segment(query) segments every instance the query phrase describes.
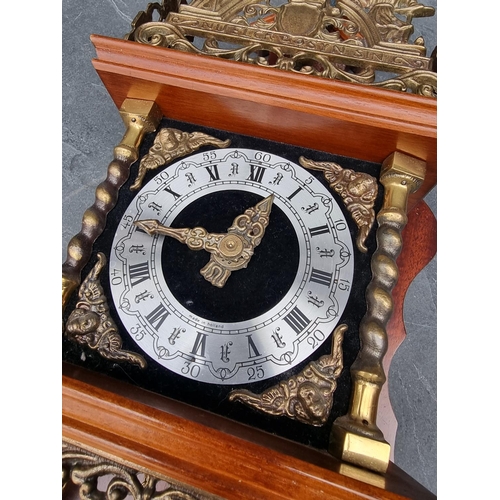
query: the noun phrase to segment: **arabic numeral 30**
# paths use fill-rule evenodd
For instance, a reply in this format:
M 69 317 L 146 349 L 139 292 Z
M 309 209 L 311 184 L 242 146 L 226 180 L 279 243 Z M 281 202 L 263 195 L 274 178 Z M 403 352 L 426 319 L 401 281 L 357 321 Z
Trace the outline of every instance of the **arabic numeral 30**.
M 188 375 L 193 378 L 197 378 L 199 376 L 200 370 L 201 370 L 199 365 L 190 363 L 191 362 L 185 360 L 184 365 L 181 369 L 181 373 L 185 374 L 183 375 Z

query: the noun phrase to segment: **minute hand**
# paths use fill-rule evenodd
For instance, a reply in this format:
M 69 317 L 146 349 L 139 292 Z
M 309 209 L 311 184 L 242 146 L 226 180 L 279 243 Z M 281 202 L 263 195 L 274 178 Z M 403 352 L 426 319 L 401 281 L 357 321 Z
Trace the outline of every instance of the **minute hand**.
M 147 220 L 137 221 L 133 223 L 151 235 L 160 234 L 172 237 L 185 244 L 192 250 L 207 250 L 211 255 L 210 260 L 200 272 L 209 282 L 218 287 L 223 287 L 232 272 L 246 267 L 254 252 L 254 248 L 260 243 L 267 227 L 274 197 L 271 195 L 235 218 L 232 225 L 225 234 L 209 233 L 203 228 L 199 227 L 191 228 L 174 228 L 163 226 L 156 220 Z

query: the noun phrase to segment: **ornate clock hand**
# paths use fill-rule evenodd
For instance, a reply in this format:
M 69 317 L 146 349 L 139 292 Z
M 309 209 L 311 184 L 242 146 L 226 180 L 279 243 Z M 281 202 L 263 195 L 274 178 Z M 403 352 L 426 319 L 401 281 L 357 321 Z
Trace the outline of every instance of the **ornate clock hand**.
M 157 220 L 152 219 L 136 221 L 134 224 L 150 235 L 159 234 L 172 237 L 196 251 L 203 249 L 211 254 L 210 261 L 199 271 L 208 281 L 217 287 L 222 288 L 233 271 L 246 268 L 254 252 L 255 247 L 261 242 L 268 224 L 274 198 L 273 194 L 248 209 L 244 213 L 236 217 L 226 234 L 208 233 L 203 227 L 187 228 L 173 228 L 164 226 Z

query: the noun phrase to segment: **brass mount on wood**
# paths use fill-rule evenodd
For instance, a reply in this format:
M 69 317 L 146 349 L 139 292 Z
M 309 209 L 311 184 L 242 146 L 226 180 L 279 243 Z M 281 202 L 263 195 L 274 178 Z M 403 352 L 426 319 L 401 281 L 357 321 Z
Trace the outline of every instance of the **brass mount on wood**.
M 187 4 L 172 0 L 165 0 L 161 3 L 149 4 L 147 10 L 139 12 L 126 39 L 145 44 L 212 56 L 300 73 L 433 97 L 437 97 L 436 49 L 429 58 L 423 37 L 419 36 L 411 42 L 409 37 L 414 33 L 413 18 L 433 16 L 436 10 L 415 0 L 340 0 L 328 2 L 324 0 L 290 0 L 284 3 L 267 0 L 193 0 Z

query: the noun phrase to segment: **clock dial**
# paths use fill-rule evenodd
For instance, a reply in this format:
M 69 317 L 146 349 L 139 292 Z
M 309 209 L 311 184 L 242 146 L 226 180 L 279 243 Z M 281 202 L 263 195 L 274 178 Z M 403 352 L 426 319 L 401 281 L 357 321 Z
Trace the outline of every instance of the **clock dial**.
M 351 237 L 344 215 L 327 188 L 302 167 L 274 154 L 251 149 L 219 149 L 197 154 L 171 165 L 151 179 L 139 192 L 122 216 L 114 238 L 109 264 L 110 286 L 118 315 L 132 338 L 142 350 L 164 367 L 182 376 L 213 384 L 236 385 L 265 380 L 288 370 L 307 358 L 320 347 L 336 326 L 348 300 L 353 280 L 354 261 Z M 210 262 L 211 254 L 205 251 L 195 251 L 176 239 L 160 234 L 149 235 L 133 223 L 153 218 L 163 226 L 176 229 L 201 227 L 210 233 L 225 234 L 238 216 L 269 197 L 273 200 L 268 225 L 246 266 L 231 273 L 223 287 L 214 286 L 199 273 Z

